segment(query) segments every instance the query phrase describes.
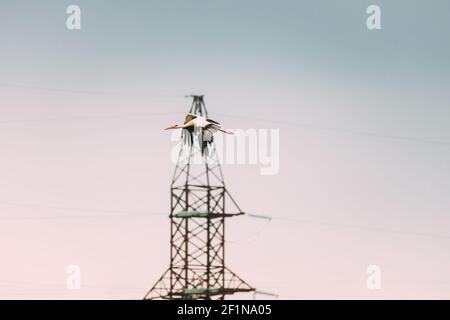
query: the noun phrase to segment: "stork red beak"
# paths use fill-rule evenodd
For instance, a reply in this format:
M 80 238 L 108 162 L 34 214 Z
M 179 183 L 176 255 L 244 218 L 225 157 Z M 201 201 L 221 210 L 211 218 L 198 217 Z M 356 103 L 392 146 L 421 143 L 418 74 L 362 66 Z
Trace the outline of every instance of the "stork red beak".
M 170 126 L 164 129 L 165 130 L 174 129 L 178 126 L 177 125 L 173 125 L 171 126 Z

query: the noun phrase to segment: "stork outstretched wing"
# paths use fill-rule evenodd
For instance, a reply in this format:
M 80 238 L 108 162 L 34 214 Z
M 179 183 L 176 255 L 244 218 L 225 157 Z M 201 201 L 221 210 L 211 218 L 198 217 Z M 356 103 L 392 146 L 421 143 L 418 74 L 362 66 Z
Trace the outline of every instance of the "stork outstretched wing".
M 190 121 L 197 118 L 197 115 L 190 113 L 186 115 L 185 119 L 184 124 L 186 124 Z
M 206 119 L 208 122 L 213 123 L 219 125 L 220 125 L 220 123 L 214 120 L 210 119 Z
M 201 128 L 201 129 L 198 135 L 198 139 L 199 145 L 201 148 L 202 154 L 204 154 L 206 149 L 209 144 L 213 142 L 213 136 L 220 128 L 221 127 L 217 124 L 213 123 L 208 123 L 205 127 Z

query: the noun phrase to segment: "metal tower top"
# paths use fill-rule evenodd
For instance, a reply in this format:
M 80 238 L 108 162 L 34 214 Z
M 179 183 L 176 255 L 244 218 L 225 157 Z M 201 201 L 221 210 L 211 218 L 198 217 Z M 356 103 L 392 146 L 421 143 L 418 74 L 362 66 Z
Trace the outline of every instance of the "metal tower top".
M 204 101 L 204 95 L 191 95 L 189 96 L 193 98 L 193 101 L 189 112 L 192 113 L 202 116 L 206 117 L 209 115 L 208 114 Z

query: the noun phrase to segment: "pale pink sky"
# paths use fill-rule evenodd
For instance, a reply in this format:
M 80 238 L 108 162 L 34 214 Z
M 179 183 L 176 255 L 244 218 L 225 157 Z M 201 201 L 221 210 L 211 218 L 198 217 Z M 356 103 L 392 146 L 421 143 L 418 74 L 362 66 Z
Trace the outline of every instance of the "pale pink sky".
M 163 215 L 134 216 L 144 212 L 165 213 L 169 207 L 169 185 L 174 165 L 170 162 L 171 137 L 160 129 L 180 119 L 175 115 L 163 116 L 8 123 L 0 125 L 2 152 L 0 164 L 3 169 L 0 185 L 2 222 L 0 236 L 3 259 L 0 295 L 5 298 L 140 298 L 168 265 L 169 220 Z M 448 157 L 448 146 L 420 145 L 369 137 L 357 137 L 279 125 L 281 138 L 280 173 L 274 176 L 261 176 L 257 165 L 224 165 L 226 184 L 243 209 L 253 213 L 325 222 L 448 235 L 448 223 L 444 190 L 448 190 L 448 173 L 440 157 Z M 275 220 L 266 225 L 264 221 L 243 217 L 228 223 L 227 261 L 230 267 L 259 289 L 278 293 L 285 298 L 448 298 L 450 282 L 447 273 L 450 261 L 447 253 L 450 240 Z M 47 112 L 58 118 L 60 106 L 69 109 L 88 103 L 107 105 L 112 112 L 84 110 L 75 114 L 89 115 L 116 114 L 138 114 L 150 108 L 139 100 L 122 112 L 124 98 L 77 96 L 75 103 L 65 95 L 10 90 L 5 101 L 13 104 L 18 116 L 12 110 L 5 119 L 45 118 Z M 81 266 L 83 290 L 76 292 L 65 290 L 66 267 L 72 264 Z M 374 292 L 366 289 L 366 266 L 377 263 L 382 269 L 382 290 Z M 190 101 L 182 99 L 159 99 L 156 104 L 164 110 L 185 112 Z M 84 212 L 26 206 L 27 204 L 120 211 L 121 217 L 111 217 L 108 213 Z M 232 128 L 268 127 L 266 123 L 220 118 Z M 45 112 L 21 116 L 20 110 L 30 105 Z M 223 109 L 206 100 L 211 111 Z M 318 101 L 312 100 L 307 105 L 316 105 Z

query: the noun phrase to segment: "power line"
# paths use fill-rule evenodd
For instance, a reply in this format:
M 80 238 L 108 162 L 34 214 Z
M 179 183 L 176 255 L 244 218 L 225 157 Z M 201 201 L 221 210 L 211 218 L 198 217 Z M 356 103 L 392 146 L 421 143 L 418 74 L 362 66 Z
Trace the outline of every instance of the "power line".
M 342 128 L 327 127 L 293 122 L 250 117 L 236 115 L 220 114 L 216 114 L 224 117 L 265 122 L 274 123 L 291 126 L 307 128 L 311 129 L 355 135 L 376 137 L 379 138 L 425 144 L 429 144 L 445 146 L 450 146 L 450 142 L 435 140 L 429 140 L 420 138 L 404 136 L 398 136 L 372 132 L 359 131 Z M 20 119 L 4 120 L 0 121 L 0 124 L 34 123 L 44 122 L 61 121 L 93 120 L 132 118 L 147 117 L 173 115 L 177 115 L 181 113 L 174 111 L 175 112 L 155 113 L 139 113 L 133 114 L 111 115 L 85 116 L 60 117 L 48 118 L 26 119 Z
M 308 128 L 311 129 L 327 131 L 336 132 L 345 134 L 358 135 L 368 136 L 396 140 L 400 140 L 418 143 L 440 145 L 446 146 L 450 146 L 450 142 L 447 141 L 431 140 L 414 137 L 392 135 L 380 133 L 347 129 L 343 128 L 339 128 L 323 126 L 314 125 L 310 124 L 287 121 L 283 120 L 277 120 L 236 115 L 224 114 L 220 113 L 216 113 L 216 115 L 225 117 L 257 121 L 274 123 L 291 126 Z
M 239 245 L 247 245 L 252 243 L 256 241 L 261 234 L 262 234 L 269 224 L 271 220 L 271 218 L 270 218 L 257 230 L 248 235 L 245 235 L 247 236 L 232 240 L 228 240 L 225 242 Z M 252 218 L 256 218 L 260 217 L 259 215 L 249 214 L 247 214 L 247 216 Z
M 56 216 L 54 215 L 40 216 L 4 217 L 0 217 L 0 220 L 30 220 L 53 219 L 68 219 L 91 218 L 119 217 L 140 217 L 162 215 L 168 215 L 168 213 L 159 212 L 137 211 L 129 210 L 125 211 L 121 210 L 98 209 L 86 208 L 69 207 L 65 206 L 45 205 L 40 204 L 24 203 L 7 202 L 1 201 L 0 205 L 6 206 L 21 207 L 39 209 L 53 210 L 60 211 L 66 211 L 92 213 L 101 213 L 101 214 L 73 216 L 65 215 Z
M 142 117 L 146 117 L 161 116 L 179 114 L 179 112 L 166 112 L 164 113 L 139 113 L 133 114 L 111 115 L 85 116 L 58 117 L 47 118 L 25 119 L 20 119 L 4 120 L 0 121 L 0 124 L 5 124 L 28 123 L 37 123 L 41 122 L 62 121 L 70 121 L 85 120 L 89 120 L 106 119 L 104 120 L 113 119 L 129 118 Z
M 88 90 L 70 89 L 57 88 L 51 87 L 47 87 L 31 85 L 14 84 L 6 83 L 0 83 L 1 88 L 2 87 L 14 88 L 19 89 L 26 89 L 40 91 L 58 92 L 65 93 L 75 94 L 96 95 L 118 96 L 125 97 L 136 97 L 159 98 L 185 98 L 188 96 L 185 94 L 153 94 L 131 93 L 127 93 L 107 91 Z
M 53 287 L 56 289 L 67 289 L 66 285 L 61 283 L 37 282 L 30 281 L 14 280 L 0 280 L 0 284 L 8 286 L 14 285 L 15 287 L 20 286 L 20 290 L 25 286 L 39 286 L 38 290 L 44 287 Z M 85 289 L 83 288 L 91 289 L 114 290 L 145 290 L 148 288 L 142 287 L 120 287 L 104 285 L 82 284 L 80 289 Z M 24 288 L 27 289 L 34 289 L 32 288 Z
M 267 224 L 274 220 L 278 220 L 288 222 L 294 222 L 298 223 L 315 225 L 331 227 L 343 228 L 364 230 L 368 231 L 388 233 L 404 235 L 411 236 L 415 236 L 435 238 L 446 239 L 450 239 L 450 235 L 427 233 L 419 231 L 399 230 L 390 229 L 378 227 L 365 226 L 359 225 L 346 224 L 334 223 L 322 221 L 317 221 L 297 218 L 285 217 L 275 217 L 266 215 L 254 214 L 245 214 L 250 218 L 264 219 L 268 222 L 259 230 L 255 233 L 250 236 L 251 237 L 254 235 L 259 235 L 265 228 Z
M 418 143 L 450 146 L 450 142 L 437 140 L 425 139 L 414 137 L 393 135 L 374 132 L 354 130 L 350 129 L 324 126 L 302 123 L 281 120 L 277 120 L 244 116 L 219 113 L 215 114 L 226 117 L 257 121 L 275 123 L 291 126 L 300 127 L 318 130 L 329 131 L 347 134 L 368 136 L 394 140 L 400 140 Z M 175 94 L 135 94 L 116 92 L 66 89 L 28 85 L 0 83 L 0 86 L 13 88 L 66 93 L 77 94 L 102 95 L 132 97 L 174 98 L 184 98 L 189 97 L 189 95 Z M 20 120 L 0 121 L 3 124 L 10 123 L 29 122 L 52 121 L 94 119 L 119 118 L 156 115 L 166 115 L 164 114 L 138 114 L 136 115 L 100 116 L 95 116 L 59 118 Z M 174 113 L 167 113 L 165 114 L 176 114 Z
M 40 216 L 32 217 L 34 216 L 8 217 L 0 217 L 0 220 L 4 221 L 13 220 L 11 221 L 22 220 L 48 220 L 71 219 L 83 219 L 112 218 L 119 218 L 142 217 L 149 217 L 159 215 L 169 215 L 166 213 L 158 213 L 154 213 L 136 214 L 137 213 L 117 214 L 90 215 L 70 216 L 66 215 L 62 216 Z
M 168 215 L 168 213 L 160 212 L 139 211 L 127 210 L 118 210 L 83 208 L 49 205 L 26 203 L 18 203 L 1 201 L 0 205 L 9 206 L 33 208 L 62 211 L 67 211 L 91 213 L 100 213 L 102 214 L 84 215 L 60 215 L 62 216 L 50 215 L 44 216 L 0 217 L 0 220 L 45 220 L 72 219 L 95 218 L 117 218 L 140 217 L 161 216 Z M 366 230 L 367 231 L 388 233 L 405 235 L 445 239 L 450 239 L 450 235 L 428 233 L 419 231 L 401 230 L 397 230 L 384 228 L 359 225 L 345 224 L 328 222 L 286 217 L 275 217 L 266 215 L 247 213 L 248 218 L 264 219 L 268 222 L 259 230 L 246 237 L 234 240 L 228 242 L 237 243 L 250 239 L 261 234 L 266 228 L 268 223 L 274 220 L 278 220 L 282 221 L 323 226 L 352 229 Z
M 393 140 L 413 142 L 414 143 L 429 144 L 445 146 L 450 146 L 450 142 L 435 140 L 430 140 L 414 137 L 390 135 L 381 133 L 358 131 L 349 129 L 320 126 L 302 123 L 293 122 L 280 120 L 276 120 L 235 115 L 223 114 L 216 114 L 220 116 L 232 118 L 265 122 L 312 129 L 347 134 L 374 137 Z M 60 117 L 50 118 L 24 119 L 0 120 L 0 124 L 32 123 L 59 121 L 95 120 L 128 118 L 151 117 L 156 116 L 175 115 L 182 114 L 179 112 L 173 111 L 175 112 L 153 113 L 139 113 L 133 114 L 111 115 L 85 116 Z
M 369 231 L 380 232 L 413 236 L 428 237 L 433 238 L 450 239 L 450 235 L 436 234 L 428 233 L 417 231 L 407 231 L 390 229 L 375 227 L 356 225 L 332 223 L 320 221 L 316 221 L 303 219 L 284 217 L 272 217 L 273 220 L 277 220 L 309 224 L 324 226 L 343 228 L 356 229 L 365 230 Z

